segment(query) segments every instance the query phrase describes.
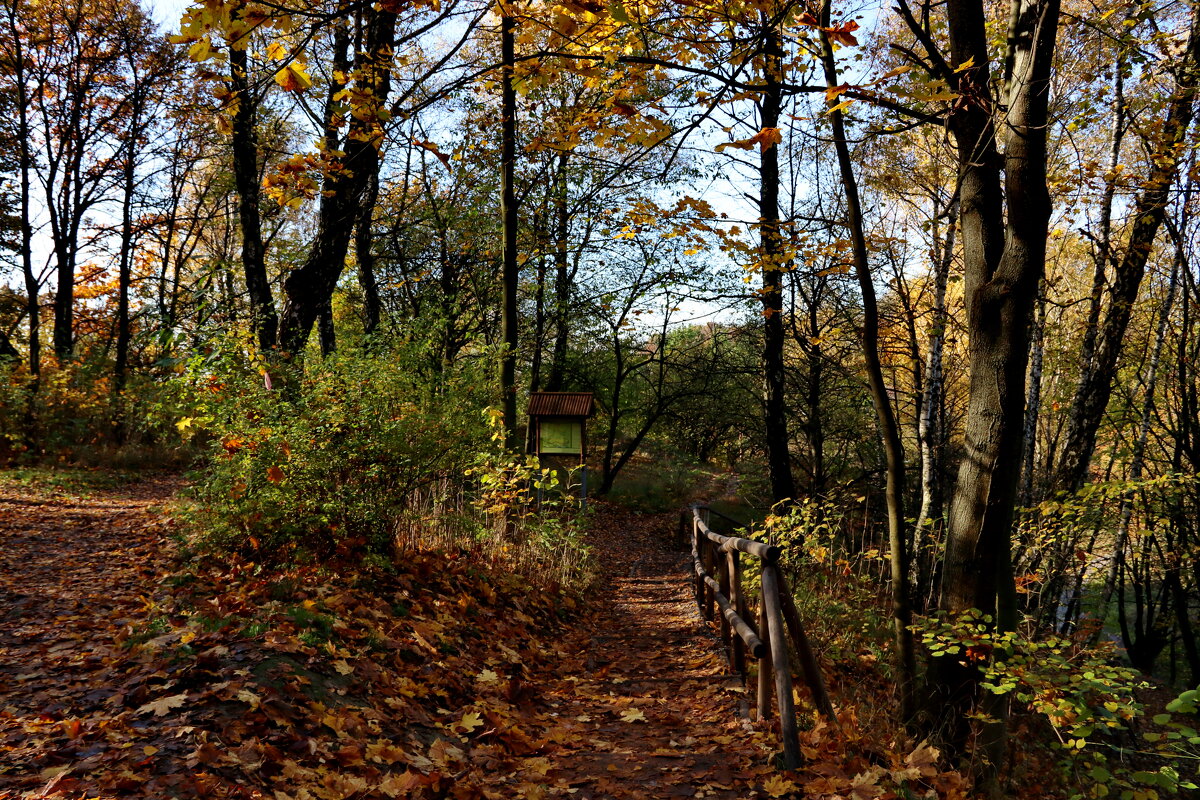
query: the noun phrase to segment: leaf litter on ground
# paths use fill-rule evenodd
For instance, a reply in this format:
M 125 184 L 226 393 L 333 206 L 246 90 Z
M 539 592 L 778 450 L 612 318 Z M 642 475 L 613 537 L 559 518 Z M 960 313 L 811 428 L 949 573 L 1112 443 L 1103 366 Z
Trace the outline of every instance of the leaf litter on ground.
M 537 584 L 465 550 L 405 550 L 393 569 L 272 568 L 237 557 L 178 559 L 172 520 L 160 511 L 181 482 L 163 477 L 75 496 L 39 497 L 27 486 L 0 483 L 0 798 L 252 798 L 334 800 L 353 798 L 609 798 L 896 797 L 894 775 L 945 797 L 963 796 L 956 775 L 930 768 L 929 754 L 891 755 L 891 772 L 853 734 L 852 723 L 837 734 L 819 723 L 804 733 L 805 769 L 785 775 L 774 767 L 777 737 L 769 722 L 753 723 L 737 715 L 739 703 L 710 628 L 695 611 L 679 554 L 667 546 L 668 520 L 602 505 L 592 528 L 603 576 L 586 595 L 564 586 Z

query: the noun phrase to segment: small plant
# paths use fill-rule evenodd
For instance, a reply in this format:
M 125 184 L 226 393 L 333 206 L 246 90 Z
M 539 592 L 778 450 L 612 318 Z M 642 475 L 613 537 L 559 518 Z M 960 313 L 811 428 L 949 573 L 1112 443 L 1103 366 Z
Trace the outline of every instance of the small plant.
M 490 408 L 482 413 L 491 432 L 492 448 L 480 453 L 466 474 L 475 481 L 478 488 L 473 503 L 489 522 L 482 528 L 486 535 L 507 543 L 505 549 L 516 548 L 518 552 L 509 554 L 527 566 L 565 583 L 583 579 L 588 571 L 590 551 L 584 541 L 584 519 L 574 498 L 576 483 L 574 470 L 563 473 L 542 465 L 536 456 L 511 453 L 500 446 L 504 439 L 500 411 Z
M 1079 788 L 1074 798 L 1118 797 L 1122 800 L 1154 800 L 1159 789 L 1173 793 L 1197 788 L 1193 781 L 1183 778 L 1177 768 L 1195 768 L 1197 753 L 1163 748 L 1156 755 L 1169 761 L 1155 770 L 1133 768 L 1128 757 L 1136 754 L 1121 743 L 1145 715 L 1136 697 L 1136 691 L 1147 686 L 1135 670 L 1115 665 L 1114 645 L 1107 642 L 1092 646 L 1054 634 L 1035 639 L 1017 631 L 997 632 L 991 616 L 973 609 L 952 618 L 940 613 L 917 629 L 932 658 L 952 658 L 979 670 L 983 688 L 997 695 L 1006 695 L 1046 721 L 1056 737 L 1060 765 Z M 1166 724 L 1170 715 L 1157 715 L 1153 721 Z M 1186 739 L 1183 731 L 1177 731 L 1176 742 Z M 1176 709 L 1187 705 L 1176 701 Z

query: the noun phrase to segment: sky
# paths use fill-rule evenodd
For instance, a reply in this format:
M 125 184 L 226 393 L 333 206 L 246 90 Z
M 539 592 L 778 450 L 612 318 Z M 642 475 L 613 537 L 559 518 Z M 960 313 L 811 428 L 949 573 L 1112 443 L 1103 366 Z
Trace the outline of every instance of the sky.
M 179 20 L 184 10 L 190 3 L 186 0 L 150 0 L 149 4 L 154 20 L 171 31 L 177 31 Z

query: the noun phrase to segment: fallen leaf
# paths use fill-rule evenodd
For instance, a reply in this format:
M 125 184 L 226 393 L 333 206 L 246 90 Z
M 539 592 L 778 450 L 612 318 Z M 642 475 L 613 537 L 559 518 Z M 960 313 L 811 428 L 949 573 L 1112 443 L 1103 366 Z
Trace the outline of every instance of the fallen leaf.
M 795 783 L 778 775 L 774 775 L 764 782 L 762 786 L 763 790 L 771 797 L 780 798 L 797 790 L 798 788 Z
M 186 692 L 181 694 L 159 698 L 159 699 L 145 704 L 137 709 L 136 713 L 140 715 L 152 712 L 156 716 L 163 716 L 170 710 L 181 706 L 186 702 L 187 696 Z

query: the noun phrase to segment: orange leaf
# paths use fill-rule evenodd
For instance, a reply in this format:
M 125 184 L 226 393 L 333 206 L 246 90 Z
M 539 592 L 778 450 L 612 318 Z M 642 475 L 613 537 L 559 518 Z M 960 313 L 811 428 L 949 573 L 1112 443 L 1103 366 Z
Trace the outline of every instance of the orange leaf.
M 836 42 L 845 46 L 856 46 L 858 43 L 852 32 L 860 28 L 856 21 L 850 20 L 842 25 L 828 29 L 829 34 L 831 39 Z
M 436 156 L 448 169 L 450 166 L 450 157 L 440 151 L 437 145 L 431 141 L 419 140 L 414 138 L 410 141 L 415 145 L 424 149 Z
M 825 92 L 827 102 L 835 99 L 850 88 L 850 84 L 843 84 L 841 85 L 827 88 Z
M 277 464 L 267 469 L 267 477 L 268 481 L 278 484 L 284 479 L 284 474 L 282 470 Z
M 760 152 L 764 152 L 773 146 L 782 142 L 782 135 L 780 129 L 775 127 L 764 128 L 748 141 L 759 145 Z

